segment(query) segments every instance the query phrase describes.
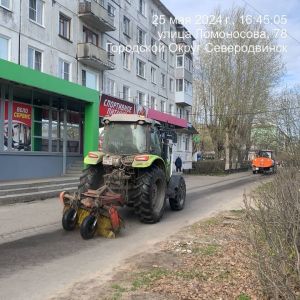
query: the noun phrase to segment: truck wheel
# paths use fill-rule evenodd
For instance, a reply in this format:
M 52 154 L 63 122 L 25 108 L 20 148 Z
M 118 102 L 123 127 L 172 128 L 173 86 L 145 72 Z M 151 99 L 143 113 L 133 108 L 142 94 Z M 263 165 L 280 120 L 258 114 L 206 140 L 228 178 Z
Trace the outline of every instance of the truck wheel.
M 93 238 L 97 229 L 97 217 L 90 215 L 89 214 L 83 221 L 80 227 L 80 233 L 83 239 L 87 240 Z
M 80 183 L 78 187 L 78 191 L 79 193 L 83 193 L 87 191 L 88 189 L 92 189 L 96 190 L 97 189 L 103 185 L 104 181 L 103 177 L 104 171 L 102 163 L 97 165 L 90 165 L 84 170 L 82 175 L 80 178 Z
M 186 185 L 184 180 L 183 177 L 181 177 L 176 191 L 175 192 L 175 197 L 173 198 L 169 198 L 169 201 L 171 209 L 175 211 L 179 211 L 183 209 L 185 205 L 186 195 Z
M 152 168 L 146 171 L 139 179 L 140 183 L 140 196 L 135 204 L 135 210 L 138 215 L 141 222 L 146 223 L 155 223 L 159 221 L 162 217 L 164 212 L 165 207 L 166 191 L 166 178 L 164 172 L 160 168 L 153 166 Z
M 71 231 L 75 229 L 77 221 L 77 213 L 75 209 L 73 208 L 68 208 L 64 213 L 62 219 L 62 225 L 65 231 Z

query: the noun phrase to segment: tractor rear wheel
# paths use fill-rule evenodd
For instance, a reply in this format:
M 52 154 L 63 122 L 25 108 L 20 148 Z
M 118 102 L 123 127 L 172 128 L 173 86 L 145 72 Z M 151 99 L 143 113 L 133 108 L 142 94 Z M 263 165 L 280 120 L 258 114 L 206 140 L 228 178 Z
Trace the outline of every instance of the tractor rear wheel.
M 176 191 L 175 192 L 175 197 L 173 198 L 169 198 L 169 201 L 171 209 L 175 211 L 179 211 L 183 209 L 185 205 L 186 195 L 186 185 L 184 180 L 183 177 L 181 177 Z
M 142 176 L 138 180 L 139 192 L 140 190 L 139 196 L 135 198 L 136 202 L 134 205 L 135 207 L 135 211 L 138 215 L 141 222 L 146 223 L 155 223 L 159 221 L 162 217 L 164 212 L 166 199 L 166 180 L 165 173 L 159 168 L 154 166 L 148 170 L 146 170 Z
M 81 193 L 87 192 L 88 189 L 93 189 L 95 190 L 102 186 L 104 182 L 103 174 L 104 174 L 103 164 L 99 164 L 97 165 L 90 165 L 84 170 L 82 175 L 80 178 L 80 183 L 78 187 L 78 192 Z

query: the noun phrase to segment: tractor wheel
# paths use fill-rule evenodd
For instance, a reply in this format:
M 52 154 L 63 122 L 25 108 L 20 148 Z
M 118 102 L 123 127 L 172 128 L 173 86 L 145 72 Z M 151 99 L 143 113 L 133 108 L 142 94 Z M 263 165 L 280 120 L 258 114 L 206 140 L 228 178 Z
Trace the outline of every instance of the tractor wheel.
M 97 189 L 103 185 L 104 181 L 103 177 L 104 171 L 102 163 L 97 165 L 91 165 L 83 171 L 82 177 L 81 175 L 80 179 L 80 183 L 78 187 L 78 191 L 79 193 L 83 193 L 87 191 L 88 189 L 92 189 L 96 190 Z
M 185 205 L 186 195 L 186 185 L 184 180 L 181 176 L 177 190 L 175 193 L 175 198 L 169 198 L 169 201 L 171 209 L 175 211 L 179 211 L 183 209 Z
M 83 220 L 83 221 L 80 227 L 80 233 L 83 239 L 87 240 L 93 238 L 94 234 L 95 235 L 97 228 L 97 217 L 90 215 Z
M 136 198 L 135 211 L 139 216 L 140 221 L 144 223 L 155 223 L 159 221 L 162 217 L 164 212 L 165 207 L 166 191 L 166 178 L 164 172 L 159 168 L 154 166 L 150 169 L 145 171 L 145 173 L 139 178 L 140 194 L 138 198 Z
M 73 208 L 68 208 L 64 213 L 62 219 L 62 225 L 65 231 L 71 231 L 75 229 L 78 217 L 77 218 L 77 213 L 75 209 Z

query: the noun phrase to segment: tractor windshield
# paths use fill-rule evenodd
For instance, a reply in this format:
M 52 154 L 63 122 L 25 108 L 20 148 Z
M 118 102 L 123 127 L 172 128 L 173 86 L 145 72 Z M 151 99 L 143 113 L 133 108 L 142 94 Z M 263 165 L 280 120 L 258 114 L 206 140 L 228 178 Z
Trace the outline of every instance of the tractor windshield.
M 111 123 L 105 127 L 104 133 L 103 146 L 103 151 L 107 153 L 124 155 L 125 154 L 139 154 L 147 152 L 146 133 L 146 126 L 139 125 L 135 124 L 117 123 Z

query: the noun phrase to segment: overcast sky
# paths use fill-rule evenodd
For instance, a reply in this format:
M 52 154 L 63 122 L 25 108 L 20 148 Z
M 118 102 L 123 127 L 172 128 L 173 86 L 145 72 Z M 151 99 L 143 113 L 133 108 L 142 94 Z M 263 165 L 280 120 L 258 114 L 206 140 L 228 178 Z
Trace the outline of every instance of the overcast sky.
M 286 73 L 281 84 L 291 86 L 300 83 L 300 0 L 219 0 L 164 0 L 162 1 L 176 17 L 191 17 L 194 19 L 196 14 L 201 16 L 211 14 L 216 7 L 220 7 L 222 10 L 231 8 L 233 6 L 245 6 L 249 14 L 254 16 L 263 15 L 268 15 L 272 17 L 276 15 L 287 15 L 288 24 L 279 26 L 283 29 L 287 29 L 289 36 L 285 39 L 278 40 L 278 44 L 285 44 L 287 47 L 287 53 L 283 53 L 283 59 L 286 66 Z M 197 28 L 195 24 L 185 26 L 195 34 Z M 270 30 L 276 29 L 275 25 L 269 25 L 266 27 Z

